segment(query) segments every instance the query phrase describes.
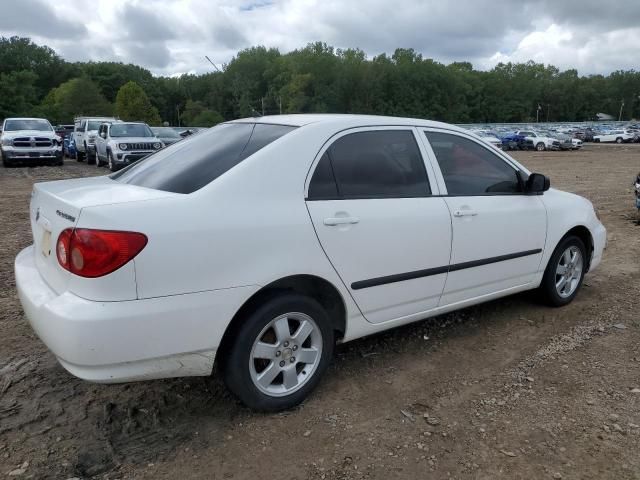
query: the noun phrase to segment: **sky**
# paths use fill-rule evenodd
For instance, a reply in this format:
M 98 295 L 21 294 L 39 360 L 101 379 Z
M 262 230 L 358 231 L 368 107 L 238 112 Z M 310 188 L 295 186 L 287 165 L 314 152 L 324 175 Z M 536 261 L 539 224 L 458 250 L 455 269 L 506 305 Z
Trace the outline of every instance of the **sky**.
M 320 40 L 337 48 L 360 48 L 370 57 L 383 53 L 392 53 L 397 47 L 412 48 L 424 56 L 441 62 L 470 61 L 477 69 L 489 69 L 500 62 L 532 60 L 565 69 L 576 68 L 580 74 L 607 73 L 615 70 L 637 68 L 640 51 L 640 0 L 253 0 L 0 0 L 0 36 L 27 36 L 37 43 L 48 45 L 69 61 L 118 61 L 140 65 L 157 75 L 210 72 L 214 68 L 205 58 L 206 54 L 220 67 L 242 49 L 258 45 L 277 48 L 283 53 Z

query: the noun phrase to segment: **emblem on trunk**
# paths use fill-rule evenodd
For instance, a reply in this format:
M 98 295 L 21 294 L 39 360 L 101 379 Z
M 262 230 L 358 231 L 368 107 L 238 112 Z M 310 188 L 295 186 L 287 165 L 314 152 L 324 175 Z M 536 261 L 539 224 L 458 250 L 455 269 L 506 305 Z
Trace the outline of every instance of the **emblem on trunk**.
M 75 223 L 76 218 L 66 213 L 59 210 L 56 210 L 56 214 L 61 217 L 73 223 Z

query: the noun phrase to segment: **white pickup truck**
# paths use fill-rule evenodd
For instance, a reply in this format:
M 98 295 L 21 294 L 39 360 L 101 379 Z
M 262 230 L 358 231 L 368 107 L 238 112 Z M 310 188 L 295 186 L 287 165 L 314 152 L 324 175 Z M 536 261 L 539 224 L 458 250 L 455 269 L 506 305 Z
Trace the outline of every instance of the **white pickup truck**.
M 94 164 L 96 160 L 96 155 L 95 144 L 99 127 L 106 122 L 113 122 L 117 120 L 112 117 L 76 117 L 74 121 L 74 131 L 72 135 L 76 146 L 76 159 L 79 163 L 86 158 L 88 164 Z
M 62 140 L 56 133 L 48 120 L 40 118 L 5 118 L 0 131 L 0 154 L 4 166 L 8 167 L 18 163 L 25 163 L 46 162 L 53 165 L 63 165 L 62 150 Z
M 560 143 L 559 139 L 551 137 L 546 136 L 540 133 L 536 132 L 532 130 L 521 130 L 514 132 L 518 135 L 524 136 L 526 141 L 531 141 L 532 147 L 539 151 L 550 150 L 556 150 L 560 149 Z

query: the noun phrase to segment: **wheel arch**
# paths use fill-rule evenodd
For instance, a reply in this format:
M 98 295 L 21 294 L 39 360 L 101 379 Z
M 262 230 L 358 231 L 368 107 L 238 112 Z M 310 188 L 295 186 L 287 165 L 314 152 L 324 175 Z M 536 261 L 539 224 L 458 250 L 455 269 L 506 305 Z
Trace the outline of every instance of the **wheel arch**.
M 330 282 L 323 278 L 317 276 L 305 274 L 299 274 L 281 278 L 270 283 L 263 287 L 246 300 L 238 310 L 227 327 L 222 337 L 216 356 L 219 364 L 223 362 L 231 342 L 241 327 L 244 316 L 261 304 L 280 292 L 295 292 L 313 298 L 324 308 L 332 322 L 333 329 L 337 332 L 336 338 L 341 338 L 345 335 L 347 310 L 344 299 L 337 288 Z
M 582 241 L 585 246 L 587 255 L 586 262 L 586 271 L 588 271 L 590 266 L 592 256 L 594 248 L 594 244 L 593 237 L 590 231 L 586 226 L 582 225 L 577 225 L 568 230 L 564 236 L 558 241 L 554 249 L 567 237 L 571 235 L 575 235 Z

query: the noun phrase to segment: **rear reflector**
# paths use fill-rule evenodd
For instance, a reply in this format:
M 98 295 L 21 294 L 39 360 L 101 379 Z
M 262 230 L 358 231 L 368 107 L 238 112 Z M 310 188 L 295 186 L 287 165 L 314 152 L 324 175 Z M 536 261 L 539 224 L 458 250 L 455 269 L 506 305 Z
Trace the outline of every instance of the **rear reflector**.
M 56 247 L 57 258 L 61 266 L 67 270 L 82 277 L 93 278 L 104 276 L 116 270 L 134 258 L 147 245 L 147 237 L 143 234 L 135 232 L 113 231 L 90 229 L 65 229 L 59 236 Z

